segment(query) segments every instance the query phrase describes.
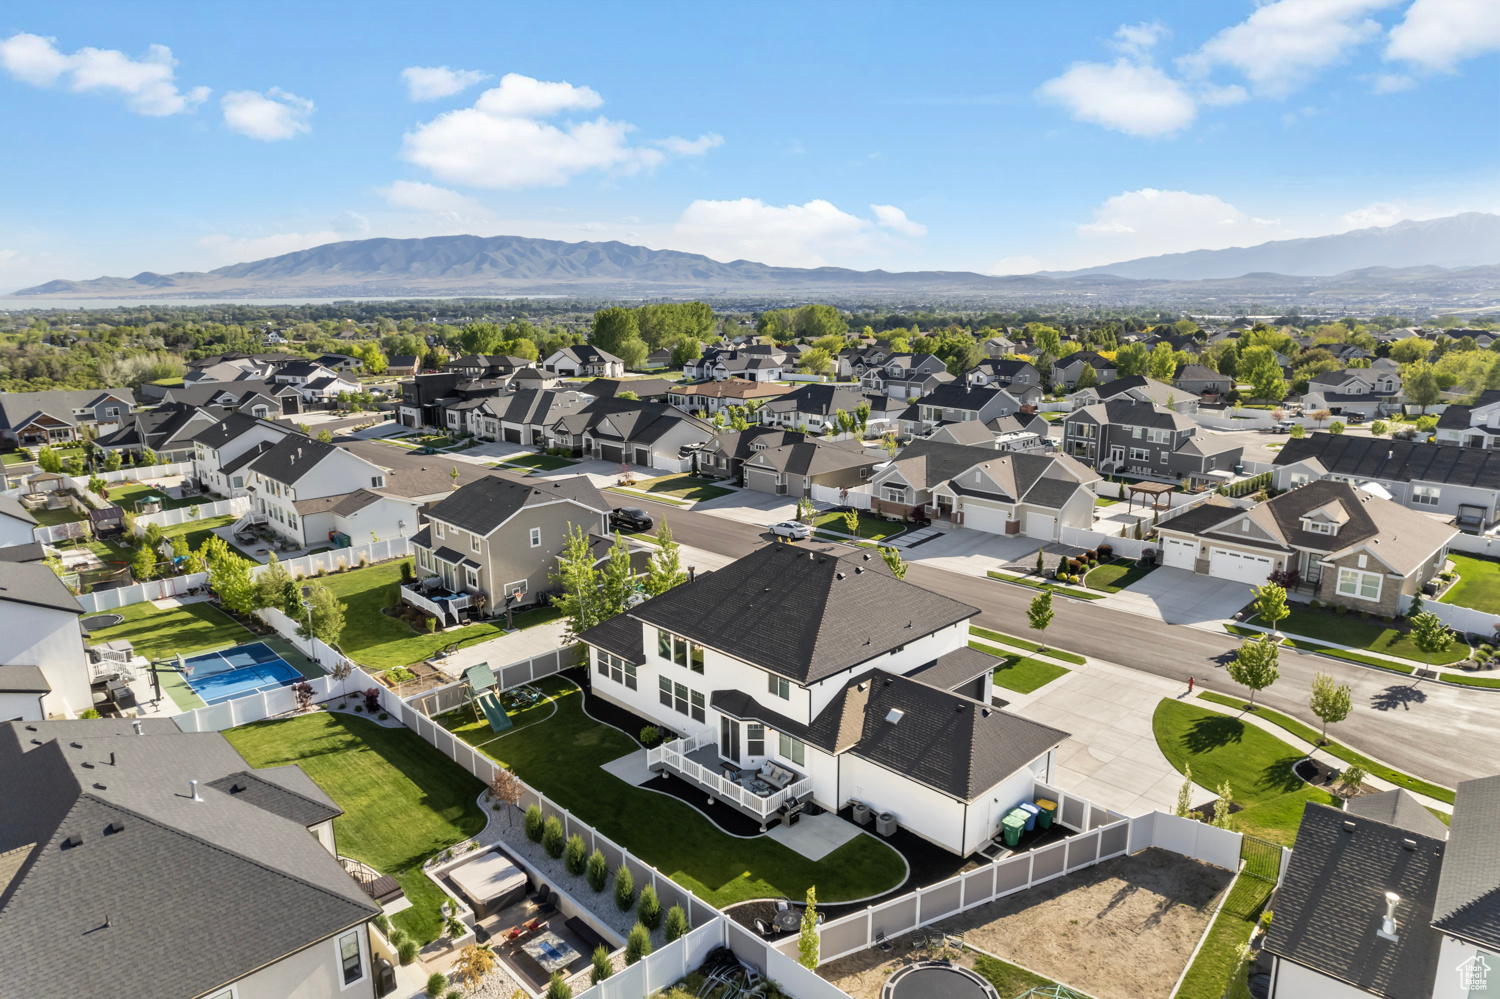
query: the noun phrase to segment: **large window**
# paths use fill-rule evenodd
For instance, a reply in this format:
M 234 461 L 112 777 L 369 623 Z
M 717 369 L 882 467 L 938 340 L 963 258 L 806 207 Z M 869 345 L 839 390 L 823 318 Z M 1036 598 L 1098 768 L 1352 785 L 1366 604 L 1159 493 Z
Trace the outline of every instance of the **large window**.
M 789 700 L 790 696 L 789 691 L 789 680 L 775 675 L 768 675 L 768 689 L 771 694 L 785 700 Z
M 704 650 L 702 646 L 662 630 L 658 629 L 658 656 L 700 674 L 704 673 Z
M 763 724 L 757 723 L 748 723 L 746 727 L 746 752 L 748 756 L 757 757 L 765 755 L 765 728 Z
M 622 658 L 601 650 L 596 650 L 598 673 L 633 690 L 637 690 L 637 665 L 627 661 Z
M 678 683 L 674 683 L 674 708 L 677 712 L 685 715 L 689 714 L 689 689 L 684 684 Z
M 1337 590 L 1340 595 L 1371 601 L 1379 600 L 1381 589 L 1381 575 L 1350 569 L 1340 569 Z
M 1129 456 L 1131 461 L 1150 461 L 1150 450 L 1145 448 L 1135 448 L 1133 447 L 1129 449 Z
M 805 745 L 801 742 L 784 733 L 780 733 L 779 753 L 782 758 L 800 766 L 805 766 Z
M 346 986 L 357 982 L 363 978 L 363 969 L 359 939 L 359 930 L 342 935 L 338 940 L 338 948 L 342 974 L 342 983 Z
M 695 691 L 690 691 L 691 717 L 696 721 L 702 723 L 706 722 L 706 714 L 705 697 L 701 692 Z
M 662 705 L 670 709 L 673 705 L 673 698 L 672 681 L 665 677 L 659 677 L 659 700 Z
M 1430 486 L 1415 486 L 1413 490 L 1413 502 L 1417 504 L 1434 506 L 1438 504 L 1441 492 L 1440 487 Z

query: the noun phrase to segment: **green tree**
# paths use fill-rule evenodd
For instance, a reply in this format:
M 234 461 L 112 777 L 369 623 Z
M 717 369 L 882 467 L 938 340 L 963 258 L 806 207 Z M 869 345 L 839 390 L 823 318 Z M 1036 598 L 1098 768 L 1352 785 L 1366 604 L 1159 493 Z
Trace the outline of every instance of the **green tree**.
M 619 909 L 624 912 L 628 912 L 634 907 L 635 899 L 633 876 L 627 864 L 623 860 L 615 872 L 615 900 Z
M 833 306 L 820 304 L 811 304 L 796 310 L 792 320 L 792 329 L 798 335 L 813 340 L 831 336 L 844 337 L 848 332 L 848 323 L 844 316 Z
M 1225 670 L 1233 681 L 1251 690 L 1250 707 L 1253 711 L 1255 697 L 1258 692 L 1272 685 L 1279 677 L 1279 646 L 1270 635 L 1261 635 L 1258 639 L 1246 640 L 1237 651 L 1235 659 L 1228 662 Z
M 1223 781 L 1218 788 L 1218 796 L 1214 804 L 1214 812 L 1211 824 L 1216 828 L 1229 829 L 1231 825 L 1232 792 L 1228 781 Z
M 1192 776 L 1190 763 L 1184 763 L 1184 780 L 1178 791 L 1174 814 L 1180 817 L 1187 817 L 1191 811 L 1191 799 L 1193 792 Z
M 583 529 L 570 525 L 568 536 L 563 552 L 558 556 L 558 571 L 549 577 L 560 586 L 561 592 L 553 602 L 569 620 L 569 634 L 575 637 L 601 621 L 598 573 L 594 566 L 588 535 Z
M 638 921 L 632 928 L 629 933 L 625 950 L 625 958 L 627 965 L 633 965 L 652 952 L 653 948 L 649 930 Z
M 608 875 L 607 859 L 600 849 L 596 848 L 593 853 L 589 856 L 586 873 L 586 878 L 589 885 L 594 892 L 602 892 L 607 883 Z
M 1390 358 L 1404 365 L 1425 360 L 1432 348 L 1432 344 L 1423 338 L 1414 336 L 1402 340 L 1392 345 L 1389 354 Z
M 1312 711 L 1323 723 L 1319 745 L 1327 745 L 1327 728 L 1329 724 L 1343 721 L 1349 714 L 1352 707 L 1351 686 L 1337 684 L 1333 676 L 1319 672 L 1314 675 L 1309 702 L 1309 706 Z
M 608 947 L 602 944 L 595 948 L 592 957 L 592 967 L 590 975 L 591 985 L 597 985 L 613 974 L 613 966 L 610 952 Z
M 332 443 L 332 435 L 330 431 L 326 429 L 323 429 L 318 431 L 315 437 L 316 440 L 323 443 Z
M 1334 435 L 1341 435 L 1346 429 L 1345 424 L 1341 421 L 1334 421 L 1329 428 L 1329 432 Z
M 685 366 L 688 362 L 701 358 L 702 354 L 702 345 L 700 341 L 690 338 L 681 338 L 673 345 L 670 366 L 675 369 L 679 369 Z
M 610 351 L 620 358 L 628 370 L 640 370 L 650 350 L 645 343 L 639 337 L 626 340 L 619 344 L 616 350 Z
M 1453 643 L 1453 635 L 1441 619 L 1435 613 L 1423 611 L 1410 618 L 1411 637 L 1418 650 L 1423 652 L 1426 658 L 1426 664 L 1430 669 L 1432 654 L 1447 654 Z
M 634 583 L 629 546 L 620 532 L 616 532 L 615 541 L 611 548 L 606 562 L 600 574 L 599 591 L 599 619 L 603 621 L 615 617 L 626 609 L 629 597 L 634 591 Z
M 345 607 L 326 586 L 318 582 L 311 582 L 305 599 L 311 607 L 298 616 L 298 634 L 305 638 L 315 638 L 332 647 L 337 644 L 345 625 Z
M 38 449 L 36 459 L 38 467 L 44 472 L 55 474 L 60 474 L 62 467 L 62 459 L 49 445 L 43 445 Z
M 1382 436 L 1388 432 L 1389 428 L 1388 424 L 1383 421 L 1377 420 L 1372 422 L 1370 429 L 1373 436 Z
M 292 586 L 292 592 L 297 592 L 291 576 L 274 552 L 269 553 L 267 563 L 255 579 L 256 594 L 254 603 L 257 608 L 274 608 L 294 617 L 302 613 L 299 604 L 287 605 L 286 600 L 288 585 Z
M 1253 589 L 1255 595 L 1254 604 L 1259 619 L 1275 633 L 1277 623 L 1290 615 L 1285 588 L 1275 583 L 1269 582 Z
M 809 374 L 825 375 L 833 366 L 833 358 L 826 351 L 815 348 L 802 354 L 797 365 L 799 370 Z
M 1097 386 L 1098 382 L 1098 376 L 1096 371 L 1091 364 L 1085 363 L 1080 372 L 1075 385 L 1075 389 L 1083 389 Z
M 1117 374 L 1120 378 L 1146 374 L 1150 363 L 1150 351 L 1141 343 L 1132 343 L 1117 349 L 1115 360 Z
M 1056 616 L 1052 606 L 1052 591 L 1043 589 L 1030 603 L 1027 614 L 1030 628 L 1039 632 L 1044 642 L 1045 632 Z
M 665 592 L 685 581 L 686 576 L 681 567 L 680 546 L 675 542 L 672 532 L 664 518 L 657 534 L 658 550 L 651 555 L 645 586 L 647 595 L 653 597 Z
M 1287 386 L 1281 369 L 1279 356 L 1269 346 L 1253 346 L 1241 350 L 1236 373 L 1237 380 L 1251 383 L 1254 397 L 1274 402 L 1283 399 L 1287 393 Z
M 121 451 L 111 449 L 107 452 L 104 461 L 104 467 L 105 471 L 110 472 L 118 471 L 122 465 L 123 459 Z
M 666 941 L 670 943 L 683 936 L 689 931 L 690 927 L 686 912 L 680 904 L 674 904 L 667 912 L 665 921 L 664 934 Z
M 137 582 L 144 582 L 153 578 L 158 560 L 156 550 L 143 543 L 137 552 L 132 564 L 132 574 Z
M 620 352 L 621 348 L 628 340 L 640 341 L 640 333 L 638 321 L 633 310 L 620 307 L 613 307 L 596 311 L 588 341 L 592 346 L 623 358 Z
M 816 969 L 819 963 L 820 942 L 817 925 L 815 886 L 809 886 L 806 895 L 806 903 L 801 922 L 798 944 L 798 959 L 800 964 L 811 970 Z
M 1175 353 L 1169 343 L 1159 343 L 1153 348 L 1149 360 L 1149 377 L 1157 381 L 1170 384 L 1175 376 L 1177 362 Z
M 1306 433 L 1306 427 L 1302 424 L 1298 423 L 1293 425 L 1289 430 L 1289 436 L 1295 439 L 1301 439 L 1305 437 Z
M 1412 364 L 1404 374 L 1403 381 L 1404 394 L 1408 402 L 1419 405 L 1424 413 L 1427 407 L 1438 402 L 1441 396 L 1441 388 L 1431 365 L 1420 361 Z
M 907 569 L 907 565 L 897 550 L 893 547 L 885 546 L 880 549 L 881 555 L 886 565 L 897 579 L 904 579 Z
M 555 971 L 552 975 L 544 999 L 572 999 L 574 993 L 561 972 Z

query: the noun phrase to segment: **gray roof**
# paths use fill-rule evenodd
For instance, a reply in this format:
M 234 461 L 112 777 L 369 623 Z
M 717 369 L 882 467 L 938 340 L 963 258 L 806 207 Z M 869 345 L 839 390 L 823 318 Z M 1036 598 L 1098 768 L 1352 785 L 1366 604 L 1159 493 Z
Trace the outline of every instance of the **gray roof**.
M 1094 390 L 1101 400 L 1106 401 L 1132 393 L 1136 396 L 1143 396 L 1153 404 L 1164 406 L 1193 397 L 1192 392 L 1140 375 L 1134 375 L 1109 381 L 1097 386 Z
M 1301 439 L 1288 439 L 1273 461 L 1276 466 L 1289 465 L 1308 458 L 1316 459 L 1328 473 L 1361 478 L 1403 482 L 1425 481 L 1500 490 L 1500 450 L 1359 436 L 1316 433 Z
M 645 663 L 643 644 L 644 627 L 639 620 L 621 613 L 587 630 L 585 639 L 590 645 L 595 646 L 638 665 Z
M 0 665 L 0 693 L 35 693 L 42 694 L 51 692 L 52 688 L 39 667 L 34 665 Z
M 745 459 L 747 467 L 774 469 L 791 475 L 812 476 L 834 471 L 863 467 L 871 467 L 886 460 L 884 453 L 868 451 L 856 441 L 831 443 L 810 438 L 801 441 L 765 449 Z
M 0 547 L 0 562 L 11 562 L 18 563 L 43 561 L 47 556 L 46 546 L 40 542 L 33 541 L 28 543 Z
M 0 577 L 0 600 L 36 607 L 63 611 L 74 614 L 83 614 L 83 608 L 49 566 L 40 562 L 10 563 Z
M 1311 802 L 1305 808 L 1286 875 L 1278 893 L 1264 950 L 1370 993 L 1392 999 L 1427 999 L 1432 995 L 1441 935 L 1430 927 L 1440 868 L 1446 868 L 1443 840 Z M 1395 910 L 1399 941 L 1390 941 L 1377 936 L 1388 890 L 1402 896 Z
M 1495 848 L 1496 824 L 1500 814 L 1500 775 L 1458 783 L 1446 853 L 1433 907 L 1433 925 L 1442 931 L 1492 950 L 1500 947 L 1500 855 Z
M 530 483 L 524 483 L 497 475 L 487 475 L 457 490 L 428 509 L 429 518 L 485 537 L 524 508 L 563 500 L 572 502 L 597 515 L 607 513 L 610 508 L 586 476 L 572 476 Z
M 1360 795 L 1348 801 L 1345 809 L 1349 814 L 1358 815 L 1437 839 L 1447 839 L 1449 828 L 1410 793 L 1400 787 L 1388 791 Z
M 181 733 L 168 721 L 145 720 L 143 736 L 134 736 L 125 720 L 13 724 L 0 727 L 0 799 L 23 806 L 0 809 L 0 853 L 20 860 L 0 867 L 0 935 L 8 955 L 0 965 L 0 995 L 107 995 L 128 999 L 203 995 L 340 931 L 367 921 L 380 911 L 302 823 L 282 815 L 292 798 L 267 786 L 233 795 L 211 785 L 224 777 L 246 778 L 247 764 L 219 733 Z M 290 782 L 273 770 L 256 775 L 286 789 Z M 199 779 L 200 801 L 191 800 L 188 780 Z M 192 946 L 162 946 L 165 940 L 192 941 Z M 256 797 L 279 806 L 269 810 Z
M 865 398 L 859 384 L 810 383 L 801 386 L 790 392 L 765 404 L 768 409 L 775 412 L 795 412 L 829 416 L 839 409 L 852 413 Z
M 249 467 L 253 471 L 281 483 L 291 485 L 307 474 L 311 469 L 340 450 L 335 445 L 298 434 L 291 434 L 277 442 L 258 457 Z
M 212 425 L 194 435 L 192 441 L 196 444 L 202 444 L 215 451 L 258 426 L 274 430 L 279 438 L 291 433 L 286 428 L 266 420 L 260 419 L 244 413 L 233 412 L 225 415 Z
M 995 657 L 965 646 L 944 654 L 931 662 L 919 667 L 906 675 L 919 682 L 944 690 L 949 690 L 990 672 L 995 668 Z
M 1006 403 L 1010 410 L 1015 411 L 1021 404 L 1001 386 L 973 386 L 961 381 L 948 381 L 934 387 L 917 400 L 916 406 L 941 407 L 947 409 L 980 410 L 998 399 Z
M 893 577 L 880 558 L 864 551 L 841 559 L 827 552 L 769 544 L 694 582 L 674 588 L 626 612 L 632 617 L 683 636 L 761 668 L 806 684 L 827 678 L 885 654 L 917 638 L 973 617 L 978 609 Z M 886 612 L 871 616 L 869 608 L 884 608 Z M 589 643 L 590 630 L 579 637 Z
M 1099 425 L 1114 424 L 1179 430 L 1196 428 L 1198 424 L 1190 418 L 1167 407 L 1154 403 L 1140 402 L 1126 397 L 1081 407 L 1064 418 L 1064 423 L 1069 423 L 1086 416 Z
M 24 425 L 37 415 L 45 413 L 69 425 L 77 425 L 72 413 L 75 408 L 92 408 L 107 398 L 115 398 L 132 407 L 135 402 L 134 393 L 128 388 L 78 390 L 48 390 L 32 392 L 0 392 L 0 427 L 17 428 Z
M 242 770 L 208 782 L 207 786 L 307 827 L 343 815 L 343 811 L 297 767 L 291 766 L 258 771 Z M 285 786 L 295 780 L 288 774 L 277 774 L 277 770 L 289 771 L 301 776 L 316 794 L 306 793 L 310 789 Z
M 34 526 L 38 523 L 33 514 L 22 505 L 19 500 L 13 497 L 0 496 L 0 515 L 8 516 L 27 524 Z
M 1000 454 L 992 447 L 983 447 L 932 440 L 918 440 L 904 448 L 894 461 L 895 468 L 907 482 L 916 488 L 930 488 L 977 465 L 998 460 Z

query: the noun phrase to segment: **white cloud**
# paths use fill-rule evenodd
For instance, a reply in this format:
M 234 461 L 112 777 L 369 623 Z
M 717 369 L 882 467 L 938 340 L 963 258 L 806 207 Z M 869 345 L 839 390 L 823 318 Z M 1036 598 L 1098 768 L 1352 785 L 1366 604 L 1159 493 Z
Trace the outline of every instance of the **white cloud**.
M 478 70 L 455 70 L 445 66 L 435 67 L 410 67 L 403 70 L 401 76 L 407 86 L 410 99 L 414 101 L 432 100 L 456 94 L 483 81 L 490 75 Z
M 234 131 L 262 141 L 286 140 L 311 130 L 309 119 L 314 110 L 314 102 L 273 86 L 265 95 L 254 91 L 236 91 L 225 94 L 221 101 L 225 124 Z
M 1372 92 L 1376 94 L 1385 94 L 1401 92 L 1414 88 L 1417 82 L 1413 77 L 1403 74 L 1382 73 L 1375 76 L 1372 81 Z
M 635 126 L 601 116 L 592 120 L 554 123 L 543 120 L 565 112 L 594 110 L 604 102 L 592 88 L 538 80 L 512 73 L 503 76 L 500 85 L 481 93 L 473 107 L 448 112 L 418 126 L 404 137 L 403 157 L 447 182 L 485 188 L 518 188 L 562 185 L 577 174 L 595 170 L 610 170 L 628 175 L 664 163 L 668 155 L 698 155 L 723 142 L 721 137 L 711 134 L 691 141 L 673 137 L 656 143 L 664 148 L 633 145 L 627 140 Z
M 894 237 L 879 231 L 873 221 L 847 213 L 826 200 L 814 199 L 800 205 L 775 206 L 752 197 L 733 200 L 696 200 L 688 206 L 670 234 L 667 245 L 723 260 L 748 259 L 780 266 L 810 267 L 827 266 L 832 258 L 852 267 L 854 260 L 869 261 L 903 245 Z
M 903 210 L 895 206 L 871 204 L 870 208 L 875 216 L 877 224 L 884 228 L 912 237 L 921 237 L 927 234 L 927 226 L 909 219 Z
M 475 201 L 453 190 L 422 182 L 402 180 L 397 180 L 387 187 L 377 190 L 392 207 L 417 211 L 444 214 L 470 214 L 482 211 L 482 207 Z
M 65 80 L 73 92 L 108 91 L 122 95 L 131 111 L 147 116 L 167 116 L 191 110 L 207 98 L 210 92 L 208 87 L 196 87 L 184 92 L 179 90 L 175 78 L 176 61 L 167 46 L 151 44 L 144 59 L 136 60 L 119 51 L 85 47 L 69 55 L 58 50 L 54 39 L 18 32 L 0 43 L 0 64 L 12 77 L 34 86 L 47 87 Z
M 223 233 L 212 234 L 198 239 L 196 245 L 206 259 L 200 266 L 209 268 L 234 263 L 253 261 L 276 256 L 329 243 L 345 241 L 350 237 L 348 233 L 331 229 L 302 232 L 289 232 L 249 237 L 236 237 Z
M 1413 218 L 1413 213 L 1409 206 L 1399 202 L 1379 202 L 1341 215 L 1339 221 L 1345 230 L 1388 226 L 1403 220 Z
M 1391 29 L 1386 54 L 1387 58 L 1411 62 L 1432 71 L 1452 71 L 1458 62 L 1500 48 L 1500 5 L 1493 0 L 1414 0 L 1402 21 Z
M 1249 98 L 1249 93 L 1245 88 L 1237 84 L 1222 86 L 1206 84 L 1199 87 L 1197 91 L 1197 99 L 1203 104 L 1213 106 L 1223 106 L 1241 103 Z
M 1219 32 L 1195 53 L 1178 61 L 1187 72 L 1205 77 L 1214 67 L 1227 66 L 1240 72 L 1258 95 L 1282 98 L 1309 82 L 1319 71 L 1344 59 L 1353 49 L 1381 34 L 1381 25 L 1366 15 L 1377 9 L 1391 5 L 1397 0 L 1278 0 L 1260 5 L 1245 21 Z
M 359 234 L 369 232 L 371 228 L 371 223 L 368 217 L 356 211 L 350 210 L 341 213 L 335 217 L 332 223 L 334 229 L 342 233 Z
M 1146 188 L 1114 195 L 1095 209 L 1093 221 L 1076 227 L 1082 254 L 1097 263 L 1168 253 L 1251 245 L 1287 235 L 1278 220 L 1256 219 L 1214 195 Z
M 1131 56 L 1140 57 L 1153 48 L 1161 40 L 1170 34 L 1169 30 L 1158 22 L 1145 22 L 1133 25 L 1123 25 L 1116 31 L 1111 45 L 1121 52 Z
M 1068 108 L 1076 119 L 1091 122 L 1135 136 L 1150 137 L 1174 134 L 1192 122 L 1196 114 L 1195 102 L 1179 83 L 1152 65 L 1121 58 L 1113 64 L 1078 62 L 1058 77 L 1044 83 L 1039 90 L 1041 96 Z
M 706 154 L 709 150 L 720 147 L 725 143 L 722 136 L 716 133 L 707 133 L 694 140 L 689 140 L 675 136 L 656 141 L 655 145 L 674 155 L 683 156 L 698 156 Z

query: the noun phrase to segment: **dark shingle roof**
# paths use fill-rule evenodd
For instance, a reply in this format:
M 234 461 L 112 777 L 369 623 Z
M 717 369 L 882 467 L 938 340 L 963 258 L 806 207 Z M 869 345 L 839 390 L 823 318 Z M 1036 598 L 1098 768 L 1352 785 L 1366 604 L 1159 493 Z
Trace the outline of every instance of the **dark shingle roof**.
M 944 690 L 951 690 L 958 685 L 966 683 L 993 670 L 996 666 L 994 657 L 966 646 L 947 653 L 907 674 L 911 679 Z
M 52 688 L 39 667 L 34 665 L 0 665 L 0 693 L 49 693 Z
M 343 815 L 343 811 L 318 789 L 316 797 L 288 787 L 273 779 L 274 770 L 260 771 L 242 770 L 208 782 L 208 786 L 305 827 Z M 313 783 L 298 767 L 285 768 L 302 775 L 309 785 Z
M 487 475 L 457 490 L 450 496 L 434 504 L 428 512 L 430 518 L 482 536 L 486 535 L 507 521 L 523 508 L 563 500 L 572 501 L 600 515 L 610 509 L 586 476 L 574 476 L 542 481 L 535 484 L 523 483 L 496 475 Z
M 1500 451 L 1370 437 L 1316 433 L 1301 439 L 1288 439 L 1273 461 L 1273 465 L 1284 466 L 1309 458 L 1316 459 L 1328 473 L 1363 478 L 1405 482 L 1415 480 L 1500 490 Z
M 1449 828 L 1405 789 L 1396 788 L 1384 792 L 1363 794 L 1349 800 L 1344 808 L 1349 814 L 1358 815 L 1440 840 L 1447 839 Z
M 32 513 L 26 509 L 21 502 L 13 497 L 0 496 L 0 515 L 4 515 L 34 526 L 38 523 Z
M 248 414 L 237 412 L 227 414 L 215 423 L 194 435 L 191 441 L 216 450 L 258 426 L 263 426 L 276 431 L 280 437 L 288 433 L 287 429 L 265 420 L 259 419 Z
M 1442 935 L 1430 927 L 1440 868 L 1447 867 L 1442 840 L 1310 802 L 1305 808 L 1292 856 L 1276 900 L 1275 915 L 1264 946 L 1267 951 L 1373 994 L 1394 999 L 1426 999 L 1431 996 Z M 1402 896 L 1396 908 L 1397 942 L 1377 936 L 1388 890 Z
M 930 440 L 917 440 L 902 450 L 895 460 L 896 469 L 908 483 L 917 488 L 930 488 L 982 463 L 999 460 L 1000 454 L 994 448 L 950 443 Z
M 293 484 L 317 465 L 339 451 L 338 447 L 298 434 L 292 434 L 277 442 L 258 457 L 250 466 L 251 470 L 284 484 Z
M 0 578 L 0 600 L 79 614 L 83 614 L 83 608 L 49 566 L 39 562 L 10 563 Z
M 1496 824 L 1500 814 L 1500 775 L 1458 783 L 1446 853 L 1433 907 L 1433 925 L 1443 931 L 1490 949 L 1500 948 L 1500 854 L 1495 849 Z
M 1194 533 L 1200 533 L 1218 525 L 1244 511 L 1237 507 L 1217 505 L 1210 502 L 1193 508 L 1162 521 L 1159 526 L 1164 529 Z
M 21 563 L 43 561 L 46 557 L 46 549 L 42 543 L 33 541 L 29 543 L 0 547 L 0 562 Z
M 627 614 L 804 684 L 829 677 L 900 647 L 910 641 L 972 617 L 978 609 L 894 578 L 879 559 L 864 553 L 842 559 L 826 553 L 771 544 L 691 583 L 679 586 L 639 605 Z M 889 611 L 872 617 L 869 608 L 883 608 Z

